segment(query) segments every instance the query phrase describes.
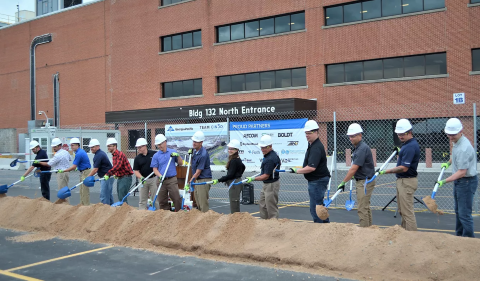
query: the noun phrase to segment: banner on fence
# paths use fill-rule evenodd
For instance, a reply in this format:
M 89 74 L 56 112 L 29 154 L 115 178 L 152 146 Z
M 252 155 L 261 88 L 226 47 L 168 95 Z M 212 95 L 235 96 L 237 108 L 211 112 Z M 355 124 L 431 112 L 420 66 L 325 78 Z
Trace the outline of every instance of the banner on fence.
M 258 144 L 263 135 L 270 135 L 273 140 L 273 148 L 278 154 L 282 161 L 282 164 L 288 166 L 302 166 L 305 153 L 308 145 L 303 128 L 308 119 L 269 120 L 263 121 L 241 122 L 230 122 L 230 139 L 236 139 L 240 141 L 241 145 L 240 156 L 246 166 L 260 166 L 263 156 Z

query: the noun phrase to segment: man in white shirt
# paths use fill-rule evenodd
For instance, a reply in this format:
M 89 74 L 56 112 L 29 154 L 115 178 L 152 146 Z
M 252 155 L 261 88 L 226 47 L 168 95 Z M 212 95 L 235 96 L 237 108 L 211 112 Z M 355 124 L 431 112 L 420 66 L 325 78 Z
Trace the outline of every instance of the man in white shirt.
M 54 170 L 64 170 L 70 168 L 70 163 L 71 157 L 68 151 L 62 149 L 62 141 L 58 138 L 54 138 L 51 143 L 51 146 L 56 154 L 47 162 L 38 162 L 39 165 L 50 167 Z M 69 180 L 69 172 L 64 172 L 62 173 L 57 173 L 57 179 L 58 189 L 68 186 Z

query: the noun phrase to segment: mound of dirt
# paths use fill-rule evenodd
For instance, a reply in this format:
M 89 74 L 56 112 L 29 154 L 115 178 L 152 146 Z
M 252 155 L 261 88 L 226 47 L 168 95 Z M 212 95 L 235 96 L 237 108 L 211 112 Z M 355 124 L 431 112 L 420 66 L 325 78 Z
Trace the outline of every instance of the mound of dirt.
M 423 201 L 426 205 L 429 210 L 433 213 L 439 213 L 437 214 L 443 215 L 443 212 L 439 211 L 435 200 L 430 197 L 432 196 L 427 196 L 422 199 Z
M 7 196 L 7 194 L 5 193 L 1 194 L 0 193 L 0 198 L 3 198 Z
M 351 224 L 332 223 L 328 224 L 317 224 L 284 220 L 259 220 L 246 213 L 223 215 L 211 211 L 204 213 L 197 211 L 175 213 L 161 210 L 155 212 L 139 210 L 125 204 L 117 208 L 101 204 L 87 206 L 60 204 L 54 204 L 40 200 L 28 200 L 16 197 L 5 197 L 0 200 L 0 227 L 10 229 L 41 233 L 68 239 L 88 240 L 94 243 L 106 243 L 182 255 L 189 254 L 225 261 L 245 262 L 328 275 L 366 280 L 477 280 L 480 273 L 480 240 L 460 237 L 442 233 L 408 232 L 398 226 L 382 229 L 373 227 L 361 228 Z
M 316 208 L 316 213 L 319 218 L 323 220 L 326 220 L 329 216 L 328 210 L 325 206 L 321 205 L 317 205 Z
M 55 204 L 66 204 L 64 203 L 68 204 L 68 200 L 66 199 L 59 199 L 61 198 L 57 199 L 54 203 Z

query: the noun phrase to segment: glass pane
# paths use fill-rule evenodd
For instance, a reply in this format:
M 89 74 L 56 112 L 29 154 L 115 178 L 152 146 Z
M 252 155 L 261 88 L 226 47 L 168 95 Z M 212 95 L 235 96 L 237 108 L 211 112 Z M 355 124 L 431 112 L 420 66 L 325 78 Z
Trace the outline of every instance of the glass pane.
M 372 1 L 368 1 L 362 2 L 362 10 L 363 20 L 371 19 L 381 17 L 381 0 L 370 0 Z
M 180 35 L 174 35 L 176 36 L 172 36 L 172 50 L 174 50 L 181 49 L 182 47 L 182 36 Z
M 405 77 L 417 76 L 421 76 L 425 75 L 425 56 L 423 55 L 418 55 L 420 56 L 416 56 L 406 57 L 404 59 L 404 69 Z
M 348 4 L 349 5 L 344 5 L 343 12 L 344 10 L 344 21 L 345 23 L 349 22 L 360 21 L 362 18 L 361 8 L 361 4 L 359 1 L 358 3 Z
M 172 0 L 163 0 L 162 3 L 162 5 L 168 5 L 172 3 Z
M 183 85 L 182 81 L 177 81 L 179 82 L 173 82 L 173 92 L 172 97 L 178 97 L 183 96 Z
M 333 65 L 327 65 L 327 84 L 336 83 L 340 83 L 344 82 L 344 65 L 342 64 L 337 64 Z
M 201 38 L 201 31 L 195 31 L 197 32 L 193 32 L 193 44 L 196 48 L 196 46 L 200 46 L 202 45 Z
M 244 23 L 240 23 L 242 24 L 237 24 L 231 25 L 231 40 L 236 40 L 245 38 L 244 37 Z
M 445 6 L 445 0 L 424 0 L 424 10 L 428 10 L 435 9 L 444 8 Z M 480 0 L 479 1 L 480 3 Z
M 230 76 L 222 76 L 224 77 L 219 77 L 218 82 L 219 84 L 218 89 L 219 93 L 230 92 L 231 92 L 231 87 Z
M 423 0 L 403 0 L 403 5 L 402 3 L 403 8 L 403 12 L 404 14 L 409 13 L 418 12 L 423 10 Z
M 305 86 L 307 85 L 306 80 L 306 68 L 299 68 L 297 69 L 292 69 L 292 86 L 294 87 L 301 86 Z
M 326 8 L 326 25 L 328 26 L 330 25 L 339 24 L 343 23 L 343 8 L 342 6 L 338 6 L 336 7 Z
M 279 70 L 281 71 L 276 71 L 276 88 L 280 88 L 291 87 L 291 70 Z
M 361 62 L 356 62 L 352 63 L 345 63 L 345 82 L 348 82 L 359 81 L 363 80 L 363 63 Z
M 290 22 L 291 29 L 292 31 L 297 30 L 301 30 L 305 29 L 305 13 L 297 13 L 299 14 L 295 14 L 291 15 L 291 24 Z
M 260 35 L 266 35 L 273 34 L 274 32 L 274 20 L 273 18 L 269 18 L 271 19 L 260 20 Z
M 246 74 L 246 90 L 248 91 L 252 90 L 256 90 L 260 89 L 260 73 L 253 73 L 249 74 Z
M 394 58 L 390 59 L 384 59 L 383 62 L 384 74 L 384 78 L 388 79 L 389 78 L 398 78 L 403 77 L 403 58 Z
M 223 27 L 219 27 L 217 31 L 218 33 L 218 42 L 223 42 L 230 41 L 230 26 L 225 26 Z
M 183 81 L 183 94 L 184 96 L 193 95 L 194 93 L 194 89 L 193 80 L 187 80 Z
M 401 0 L 382 0 L 382 16 L 385 17 L 387 16 L 398 15 L 402 13 L 402 7 Z
M 202 95 L 202 79 L 197 79 L 195 80 L 194 81 L 194 95 Z
M 232 75 L 231 78 L 232 92 L 240 91 L 244 91 L 245 89 L 245 75 L 241 74 L 242 75 Z
M 249 22 L 245 23 L 245 36 L 246 38 L 255 37 L 259 36 L 259 30 L 260 32 L 259 25 L 259 21 L 252 21 L 254 22 Z
M 268 71 L 270 72 L 264 72 L 260 73 L 261 85 L 261 89 L 270 89 L 275 87 L 275 73 L 272 71 Z
M 471 0 L 472 5 L 473 4 L 476 3 L 480 3 L 480 0 Z
M 425 56 L 426 70 L 426 75 L 430 75 L 445 74 L 447 73 L 446 60 L 446 53 L 441 53 L 439 54 L 435 54 L 427 55 Z
M 285 32 L 290 31 L 290 15 L 285 15 L 287 16 L 283 16 L 277 17 L 275 19 L 275 33 L 281 33 Z
M 163 93 L 163 97 L 165 98 L 174 96 L 173 95 L 173 90 L 172 85 L 173 87 L 172 83 L 164 83 L 163 86 L 164 84 Z
M 183 48 L 188 48 L 193 47 L 193 40 L 192 33 L 187 33 L 182 35 L 183 39 Z
M 171 49 L 171 41 L 172 43 L 171 37 L 167 37 L 163 38 L 163 51 L 170 51 Z
M 372 61 L 365 61 L 364 64 L 364 80 L 373 80 L 382 79 L 383 77 L 383 67 L 382 60 L 374 60 Z
M 480 71 L 480 49 L 474 49 L 476 50 L 472 50 L 472 71 Z

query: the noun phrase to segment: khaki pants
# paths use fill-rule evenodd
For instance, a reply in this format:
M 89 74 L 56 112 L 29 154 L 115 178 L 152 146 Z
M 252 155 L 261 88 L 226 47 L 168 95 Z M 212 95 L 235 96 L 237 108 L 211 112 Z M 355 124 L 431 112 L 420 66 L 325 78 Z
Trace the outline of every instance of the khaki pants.
M 181 210 L 182 205 L 182 201 L 180 197 L 177 178 L 173 176 L 173 178 L 166 179 L 164 180 L 162 185 L 157 199 L 159 202 L 160 209 L 166 210 L 170 210 L 170 208 L 168 202 L 168 197 L 170 196 L 174 205 L 175 209 L 175 211 L 177 211 Z
M 59 190 L 64 187 L 68 187 L 69 181 L 69 172 L 63 173 L 57 173 L 57 180 L 58 190 Z M 68 203 L 68 198 L 66 200 Z
M 80 186 L 80 203 L 83 205 L 88 206 L 90 203 L 89 188 L 83 184 L 81 185 Z M 89 174 L 90 172 L 90 169 L 88 169 L 81 172 L 81 176 L 80 178 L 82 182 Z
M 240 195 L 242 191 L 243 187 L 243 183 L 238 185 L 232 185 L 229 190 L 229 197 L 231 214 L 235 213 L 236 212 L 240 212 Z M 230 186 L 233 180 L 230 180 L 226 182 L 227 186 Z M 241 181 L 241 178 L 238 178 L 234 180 L 237 182 Z
M 417 178 L 398 178 L 396 182 L 397 192 L 397 202 L 399 214 L 402 216 L 401 226 L 405 229 L 409 231 L 417 231 L 417 225 L 414 210 L 414 194 L 418 186 L 418 182 Z
M 209 196 L 209 192 L 211 185 L 209 184 L 205 184 L 207 185 L 198 185 L 194 186 L 194 194 L 198 209 L 202 212 L 207 212 L 209 209 L 209 201 L 208 203 Z M 209 178 L 211 179 L 198 179 L 197 181 L 198 183 L 211 181 L 213 179 Z
M 280 185 L 279 179 L 278 181 L 271 183 L 264 183 L 263 188 L 260 195 L 259 205 L 260 209 L 260 217 L 263 219 L 270 219 L 274 218 L 278 219 L 279 214 L 278 207 L 278 197 Z
M 145 210 L 148 208 L 147 205 L 147 201 L 149 197 L 149 193 L 150 194 L 150 198 L 153 202 L 153 200 L 156 194 L 158 186 L 157 181 L 157 177 L 152 177 L 154 178 L 149 178 L 139 190 L 139 210 Z M 154 207 L 159 210 L 159 201 L 157 200 Z
M 360 227 L 368 227 L 372 225 L 372 213 L 370 207 L 370 201 L 375 185 L 375 180 L 367 184 L 367 194 L 365 194 L 364 187 L 365 180 L 360 180 L 355 183 L 358 208 L 359 224 Z

